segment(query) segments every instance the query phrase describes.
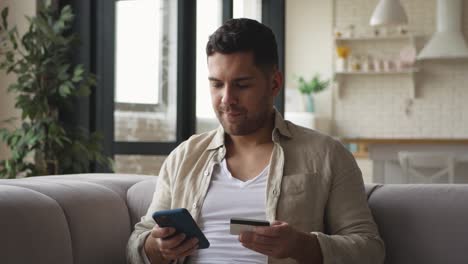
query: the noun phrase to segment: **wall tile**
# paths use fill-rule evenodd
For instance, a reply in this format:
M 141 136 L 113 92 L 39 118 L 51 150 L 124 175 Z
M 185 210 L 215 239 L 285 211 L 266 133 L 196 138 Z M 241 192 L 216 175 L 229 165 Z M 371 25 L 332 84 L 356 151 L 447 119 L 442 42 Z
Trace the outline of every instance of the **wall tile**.
M 468 61 L 457 60 L 453 61 L 433 61 L 420 63 L 421 72 L 416 74 L 417 97 L 409 107 L 409 115 L 406 111 L 411 85 L 411 79 L 409 75 L 384 76 L 351 76 L 345 77 L 342 89 L 342 98 L 335 100 L 334 111 L 335 124 L 334 133 L 340 136 L 355 137 L 382 137 L 386 138 L 409 137 L 444 138 L 468 138 Z M 436 0 L 401 0 L 409 17 L 409 29 L 416 34 L 426 36 L 415 45 L 420 49 L 435 30 L 436 22 Z M 356 26 L 356 32 L 368 30 L 369 20 L 377 2 L 373 0 L 335 0 L 335 13 L 334 22 L 337 27 L 344 28 L 351 24 Z M 389 41 L 357 41 L 349 44 L 353 54 L 384 54 L 388 56 L 396 56 L 403 47 L 409 43 L 402 40 L 393 40 Z M 465 40 L 468 33 L 468 2 L 464 1 L 464 12 L 463 25 Z

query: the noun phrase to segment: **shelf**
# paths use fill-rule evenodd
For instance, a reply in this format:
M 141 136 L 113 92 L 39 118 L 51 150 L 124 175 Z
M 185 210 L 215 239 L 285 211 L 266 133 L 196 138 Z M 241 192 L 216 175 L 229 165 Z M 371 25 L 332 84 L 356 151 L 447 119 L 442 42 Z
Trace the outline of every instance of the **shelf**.
M 335 37 L 335 41 L 356 41 L 381 40 L 400 40 L 413 39 L 421 36 L 417 35 L 395 35 L 393 36 L 366 36 L 346 37 Z
M 374 71 L 370 72 L 356 71 L 349 71 L 341 72 L 343 71 L 337 72 L 334 74 L 341 75 L 391 75 L 406 74 L 410 74 L 415 73 L 419 71 L 417 68 L 408 68 L 410 69 L 406 69 L 397 71 Z
M 382 76 L 382 78 L 390 76 L 407 75 L 411 82 L 409 93 L 409 97 L 411 100 L 416 98 L 416 74 L 421 70 L 415 67 L 405 68 L 400 70 L 382 71 L 338 71 L 334 73 L 335 78 L 336 82 L 336 94 L 338 99 L 342 97 L 341 93 L 342 93 L 344 81 L 345 78 L 351 78 L 354 76 Z M 334 39 L 336 47 L 335 48 L 341 45 L 346 46 L 343 44 L 353 44 L 351 43 L 342 43 L 345 42 L 358 42 L 356 44 L 362 44 L 363 42 L 358 41 L 383 41 L 380 43 L 385 43 L 385 41 L 398 41 L 395 43 L 399 45 L 399 41 L 409 41 L 413 48 L 417 47 L 416 46 L 416 39 L 425 36 L 409 33 L 402 35 L 381 35 L 377 36 L 369 35 L 365 36 L 341 37 L 335 37 Z
M 407 69 L 398 71 L 378 72 L 361 72 L 357 71 L 341 72 L 335 72 L 336 86 L 338 99 L 342 97 L 341 92 L 342 87 L 341 86 L 343 82 L 343 78 L 347 76 L 351 77 L 352 76 L 386 76 L 406 74 L 410 75 L 411 77 L 412 84 L 409 91 L 409 95 L 410 99 L 415 99 L 416 97 L 416 88 L 415 73 L 419 72 L 419 68 L 411 68 Z

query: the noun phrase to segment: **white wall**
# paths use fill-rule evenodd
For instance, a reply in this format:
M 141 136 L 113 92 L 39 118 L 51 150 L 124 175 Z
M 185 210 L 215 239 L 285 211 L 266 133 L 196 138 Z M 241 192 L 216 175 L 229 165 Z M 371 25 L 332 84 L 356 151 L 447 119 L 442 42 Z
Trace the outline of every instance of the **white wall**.
M 468 60 L 439 60 L 419 63 L 420 72 L 416 74 L 416 85 L 417 97 L 405 112 L 411 86 L 411 79 L 410 75 L 386 76 L 349 76 L 344 79 L 341 99 L 336 101 L 335 108 L 335 115 L 336 133 L 341 136 L 354 137 L 419 138 L 468 138 Z M 436 23 L 436 0 L 401 0 L 403 5 L 407 12 L 409 20 L 409 29 L 416 34 L 422 34 L 426 36 L 422 43 L 434 32 Z M 337 26 L 341 28 L 351 24 L 355 25 L 356 29 L 368 27 L 368 22 L 377 1 L 373 0 L 335 0 L 336 9 L 335 22 Z M 400 48 L 409 44 L 399 41 L 378 42 L 370 40 L 351 43 L 351 53 L 368 51 L 381 52 L 392 50 L 398 52 Z M 463 28 L 465 40 L 468 36 L 468 1 L 463 1 Z
M 25 15 L 32 16 L 36 13 L 36 0 L 2 0 L 0 3 L 0 9 L 3 9 L 3 7 L 8 6 L 9 8 L 9 26 L 17 25 L 20 33 L 25 31 L 27 28 L 27 20 L 25 19 Z M 6 76 L 4 72 L 0 72 L 0 121 L 14 116 L 19 116 L 19 112 L 14 107 L 14 95 L 7 94 L 7 89 L 10 84 L 15 81 L 15 76 L 12 75 Z M 4 145 L 0 144 L 0 159 L 6 158 L 8 154 Z M 0 127 L 4 127 L 1 124 Z
M 315 73 L 319 73 L 324 78 L 332 78 L 332 60 L 333 44 L 332 40 L 333 6 L 333 1 L 313 0 L 293 0 L 291 1 L 286 1 L 286 40 L 285 63 L 286 111 L 303 111 L 302 106 L 302 99 L 297 90 L 297 84 L 294 76 L 303 76 L 310 79 Z M 328 119 L 332 120 L 332 103 L 331 88 L 317 96 L 317 114 Z

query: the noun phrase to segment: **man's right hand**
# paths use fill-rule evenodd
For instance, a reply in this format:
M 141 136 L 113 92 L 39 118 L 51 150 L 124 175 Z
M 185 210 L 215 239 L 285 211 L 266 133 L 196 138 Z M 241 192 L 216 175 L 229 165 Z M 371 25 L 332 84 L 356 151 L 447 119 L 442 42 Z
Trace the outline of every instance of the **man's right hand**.
M 198 239 L 194 238 L 187 240 L 185 234 L 182 233 L 175 235 L 176 230 L 170 227 L 164 228 L 160 227 L 156 224 L 147 238 L 145 242 L 144 249 L 147 256 L 151 263 L 167 263 L 171 260 L 173 260 L 191 255 L 197 250 L 198 246 Z

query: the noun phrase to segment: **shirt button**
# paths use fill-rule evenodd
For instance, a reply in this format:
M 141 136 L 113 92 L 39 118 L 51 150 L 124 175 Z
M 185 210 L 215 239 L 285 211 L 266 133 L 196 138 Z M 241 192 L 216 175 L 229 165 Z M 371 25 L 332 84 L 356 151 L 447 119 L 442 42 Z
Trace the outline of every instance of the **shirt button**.
M 204 173 L 204 176 L 208 176 L 209 175 L 209 171 L 207 169 Z
M 192 209 L 197 209 L 198 206 L 196 202 L 194 203 L 193 203 L 192 207 L 194 208 Z
M 279 136 L 276 132 L 273 137 L 274 141 L 277 142 L 279 141 Z
M 278 190 L 276 189 L 273 190 L 273 195 L 276 196 L 278 196 Z

